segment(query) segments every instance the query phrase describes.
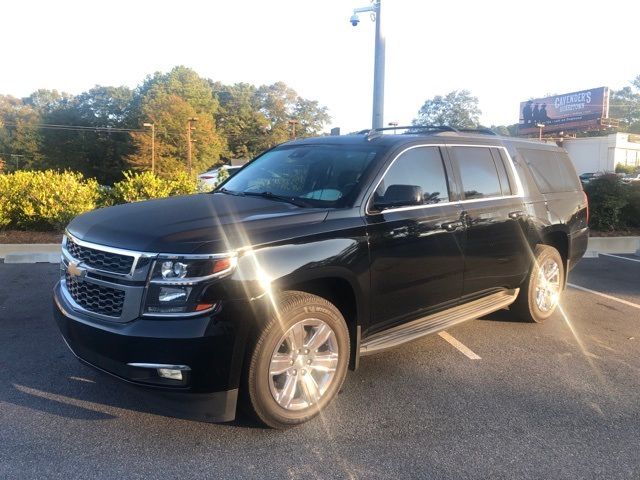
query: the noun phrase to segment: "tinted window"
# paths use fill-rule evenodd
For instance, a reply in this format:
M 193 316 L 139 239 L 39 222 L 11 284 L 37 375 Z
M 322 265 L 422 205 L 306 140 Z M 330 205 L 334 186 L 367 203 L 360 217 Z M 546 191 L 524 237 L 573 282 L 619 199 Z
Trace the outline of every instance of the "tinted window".
M 503 158 L 502 158 L 498 149 L 492 149 L 494 160 L 497 170 L 501 187 L 502 195 L 511 195 L 513 191 L 510 181 Z
M 420 186 L 425 204 L 434 204 L 449 201 L 449 196 L 445 171 L 439 149 L 435 147 L 421 147 L 409 150 L 398 157 L 383 178 L 374 195 L 374 200 L 383 196 L 390 185 L 405 185 Z
M 287 146 L 268 151 L 237 172 L 221 186 L 226 190 L 233 193 L 239 192 L 248 195 L 266 193 L 300 200 L 312 206 L 325 206 L 338 207 L 347 205 L 360 180 L 380 151 L 379 147 L 368 146 L 362 147 L 339 145 L 333 146 L 306 145 L 302 146 Z
M 565 152 L 557 152 L 549 150 L 518 149 L 519 153 L 523 156 L 541 193 L 548 193 L 581 190 L 581 184 L 569 157 Z
M 458 163 L 464 192 L 465 199 L 470 199 L 500 196 L 502 192 L 497 170 L 491 152 L 489 148 L 475 147 L 452 147 L 453 153 Z

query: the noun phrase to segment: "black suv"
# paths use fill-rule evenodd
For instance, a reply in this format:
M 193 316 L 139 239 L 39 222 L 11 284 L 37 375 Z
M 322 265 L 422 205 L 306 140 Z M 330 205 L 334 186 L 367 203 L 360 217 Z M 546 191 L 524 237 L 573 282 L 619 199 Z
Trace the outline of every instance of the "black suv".
M 282 428 L 310 420 L 336 396 L 349 368 L 356 369 L 360 356 L 375 353 L 464 321 L 508 307 L 514 318 L 541 323 L 553 313 L 569 271 L 585 252 L 588 238 L 588 205 L 578 177 L 564 149 L 542 143 L 441 127 L 412 128 L 404 135 L 373 130 L 354 135 L 306 139 L 287 143 L 263 153 L 213 192 L 116 206 L 80 215 L 69 224 L 62 246 L 61 278 L 54 291 L 55 318 L 70 349 L 80 360 L 122 379 L 161 390 L 157 398 L 177 398 L 182 406 L 189 398 L 210 421 L 233 420 L 239 399 L 266 425 Z

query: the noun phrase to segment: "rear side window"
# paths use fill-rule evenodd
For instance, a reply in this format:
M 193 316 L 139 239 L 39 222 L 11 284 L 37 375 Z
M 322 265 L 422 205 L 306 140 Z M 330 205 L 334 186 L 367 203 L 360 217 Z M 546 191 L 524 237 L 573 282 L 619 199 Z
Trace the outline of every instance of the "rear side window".
M 566 153 L 547 150 L 525 149 L 519 149 L 517 150 L 522 156 L 529 168 L 536 184 L 541 193 L 563 192 L 581 190 L 581 185 L 572 163 L 570 159 Z
M 374 195 L 374 201 L 384 196 L 388 187 L 392 185 L 406 185 L 419 186 L 422 190 L 424 204 L 435 204 L 449 201 L 449 196 L 445 171 L 439 147 L 420 147 L 408 150 L 395 160 L 383 178 Z
M 506 196 L 513 194 L 513 188 L 510 183 L 510 179 L 503 159 L 498 149 L 492 149 L 494 160 L 497 170 L 500 182 L 502 194 Z
M 452 151 L 459 168 L 465 199 L 473 199 L 502 196 L 502 190 L 498 173 L 493 157 L 489 148 L 477 147 L 452 147 Z

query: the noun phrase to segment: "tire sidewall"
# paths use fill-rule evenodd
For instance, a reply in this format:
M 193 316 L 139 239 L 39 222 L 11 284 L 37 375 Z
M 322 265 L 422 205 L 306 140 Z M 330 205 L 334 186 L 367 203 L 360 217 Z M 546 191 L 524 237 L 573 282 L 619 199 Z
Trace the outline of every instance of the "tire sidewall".
M 564 287 L 565 280 L 564 269 L 564 265 L 561 257 L 559 253 L 555 248 L 548 246 L 538 246 L 536 250 L 536 256 L 535 261 L 532 266 L 528 288 L 528 304 L 532 319 L 536 322 L 540 323 L 551 317 L 556 310 L 558 302 L 553 308 L 546 312 L 541 311 L 538 307 L 536 300 L 536 291 L 538 276 L 540 273 L 539 265 L 541 265 L 550 258 L 554 260 L 558 266 L 560 278 L 560 295 Z
M 253 408 L 259 419 L 271 427 L 284 428 L 305 422 L 317 415 L 322 409 L 326 407 L 337 394 L 343 383 L 349 363 L 350 345 L 348 330 L 341 314 L 335 307 L 325 300 L 319 297 L 308 295 L 309 301 L 303 303 L 297 302 L 285 309 L 280 311 L 279 318 L 269 324 L 263 332 L 252 355 L 248 381 L 250 400 Z M 335 333 L 339 356 L 337 369 L 331 384 L 316 404 L 301 410 L 288 410 L 279 405 L 271 393 L 269 383 L 269 368 L 272 355 L 285 332 L 295 324 L 303 320 L 311 318 L 316 318 L 326 323 Z

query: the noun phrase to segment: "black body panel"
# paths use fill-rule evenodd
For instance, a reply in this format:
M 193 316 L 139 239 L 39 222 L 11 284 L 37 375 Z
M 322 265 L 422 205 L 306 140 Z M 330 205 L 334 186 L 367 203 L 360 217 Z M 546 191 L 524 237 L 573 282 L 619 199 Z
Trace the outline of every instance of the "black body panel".
M 248 347 L 256 333 L 271 313 L 279 291 L 297 289 L 330 297 L 342 311 L 350 331 L 353 356 L 359 356 L 359 341 L 398 325 L 504 289 L 518 289 L 531 266 L 531 252 L 537 243 L 551 243 L 562 252 L 570 269 L 585 253 L 588 237 L 586 198 L 581 190 L 541 193 L 519 148 L 537 149 L 557 156 L 562 149 L 536 142 L 474 134 L 441 133 L 428 135 L 384 135 L 370 138 L 360 135 L 299 140 L 288 145 L 377 145 L 381 150 L 374 164 L 359 179 L 350 205 L 344 208 L 307 208 L 268 198 L 220 193 L 192 195 L 130 204 L 92 211 L 76 218 L 68 225 L 68 232 L 80 241 L 118 249 L 155 254 L 206 254 L 237 253 L 237 265 L 225 276 L 211 280 L 205 295 L 217 306 L 212 312 L 181 318 L 142 317 L 121 323 L 100 319 L 69 304 L 56 285 L 54 315 L 64 337 L 74 353 L 88 363 L 128 381 L 177 393 L 237 392 Z M 393 208 L 379 212 L 367 209 L 380 180 L 399 153 L 421 144 L 440 146 L 449 185 L 449 202 L 405 208 Z M 455 158 L 446 151 L 452 145 L 490 147 L 495 158 L 505 157 L 514 187 L 513 194 L 471 200 L 466 198 Z M 128 362 L 188 365 L 192 370 L 181 385 L 163 383 L 127 366 Z M 229 417 L 228 398 L 222 395 L 223 418 Z

